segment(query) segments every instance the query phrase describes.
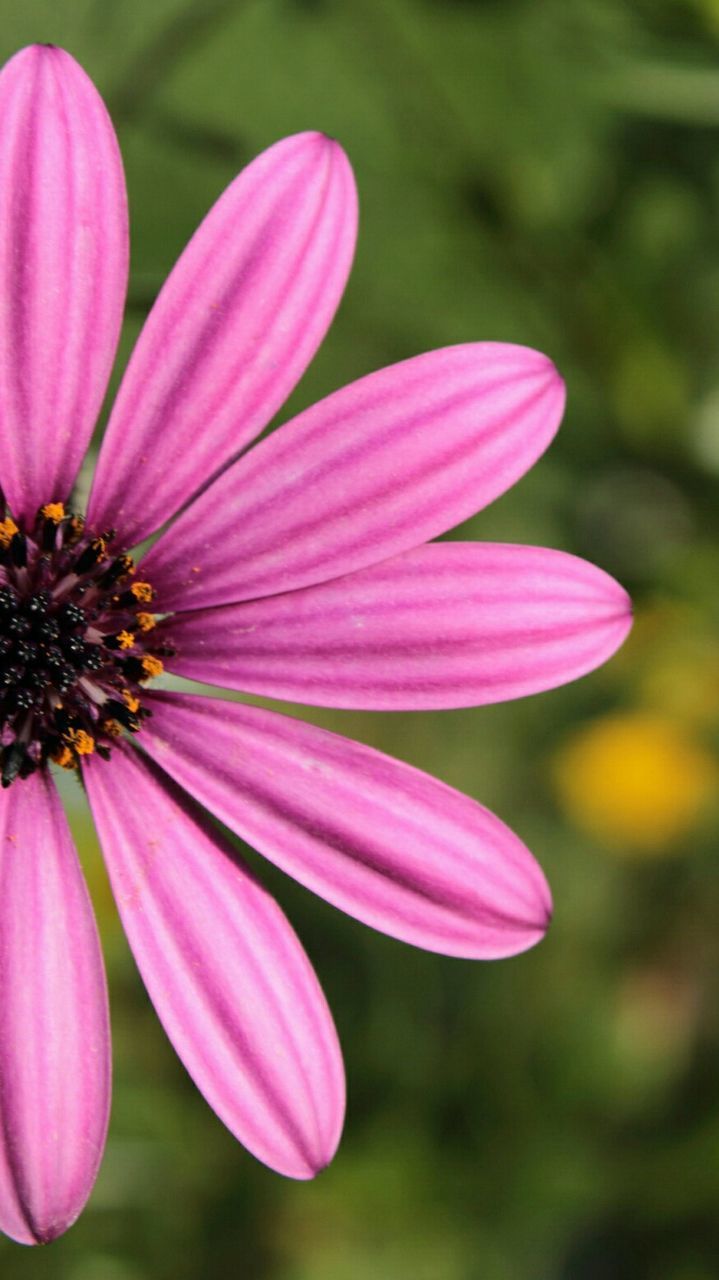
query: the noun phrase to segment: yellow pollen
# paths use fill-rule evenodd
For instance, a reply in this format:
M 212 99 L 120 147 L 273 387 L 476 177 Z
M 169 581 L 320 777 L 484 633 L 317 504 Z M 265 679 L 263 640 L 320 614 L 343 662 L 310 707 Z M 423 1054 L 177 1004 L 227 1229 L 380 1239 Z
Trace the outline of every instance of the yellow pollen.
M 65 518 L 65 509 L 63 503 L 50 503 L 46 504 L 41 508 L 40 513 L 44 518 L 49 520 L 58 525 Z
M 140 709 L 141 704 L 140 699 L 131 693 L 129 689 L 124 689 L 122 694 L 125 704 L 130 712 L 134 714 Z
M 161 675 L 164 669 L 162 661 L 158 658 L 152 655 L 147 655 L 142 660 L 142 666 L 146 678 L 153 678 Z
M 72 752 L 68 746 L 64 745 L 56 751 L 52 758 L 55 763 L 64 768 L 69 768 L 73 767 L 74 761 L 74 757 Z
M 117 637 L 118 643 L 121 649 L 126 650 L 132 648 L 135 643 L 135 638 L 134 634 L 126 630 L 122 630 Z
M 136 621 L 142 631 L 147 632 L 153 629 L 156 625 L 156 620 L 153 614 L 146 612 L 138 612 L 136 615 Z
M 106 733 L 114 737 L 118 737 L 122 735 L 122 727 L 119 722 L 113 719 L 109 719 L 104 721 L 102 726 Z
M 78 755 L 89 755 L 93 753 L 95 748 L 95 742 L 92 736 L 84 730 L 80 729 L 71 729 L 64 735 L 66 740 Z
M 139 601 L 144 603 L 148 603 L 153 599 L 154 591 L 150 583 L 140 581 L 132 584 L 130 589 L 135 598 Z
M 8 517 L 0 522 L 0 546 L 7 548 L 14 535 L 18 532 L 18 528 L 12 518 Z

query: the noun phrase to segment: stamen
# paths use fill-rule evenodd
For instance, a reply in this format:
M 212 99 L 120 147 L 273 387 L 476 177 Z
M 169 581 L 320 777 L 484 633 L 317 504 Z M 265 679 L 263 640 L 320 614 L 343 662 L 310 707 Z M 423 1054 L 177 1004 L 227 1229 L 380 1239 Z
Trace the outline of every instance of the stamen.
M 133 732 L 137 732 L 140 727 L 140 722 L 138 718 L 125 704 L 114 699 L 108 699 L 105 709 L 109 715 L 111 720 L 116 720 L 123 726 Z
M 18 528 L 14 521 L 10 517 L 6 517 L 4 520 L 0 521 L 0 547 L 4 548 L 8 548 L 14 535 L 18 533 Z
M 130 574 L 134 572 L 134 563 L 131 556 L 127 555 L 122 555 L 115 559 L 99 580 L 99 586 L 103 588 L 110 587 L 122 577 Z
M 154 590 L 149 582 L 140 581 L 132 584 L 129 590 L 138 602 L 148 603 L 154 598 Z
M 95 741 L 93 737 L 83 729 L 79 729 L 71 728 L 65 736 L 67 741 L 79 756 L 93 754 L 95 747 Z
M 65 517 L 65 509 L 63 503 L 49 503 L 40 508 L 40 512 L 41 516 L 50 521 L 56 525 L 60 523 Z
M 76 562 L 75 566 L 75 570 L 78 575 L 84 575 L 94 568 L 106 555 L 107 549 L 107 539 L 103 536 L 98 536 L 91 541 L 88 545 L 81 553 Z

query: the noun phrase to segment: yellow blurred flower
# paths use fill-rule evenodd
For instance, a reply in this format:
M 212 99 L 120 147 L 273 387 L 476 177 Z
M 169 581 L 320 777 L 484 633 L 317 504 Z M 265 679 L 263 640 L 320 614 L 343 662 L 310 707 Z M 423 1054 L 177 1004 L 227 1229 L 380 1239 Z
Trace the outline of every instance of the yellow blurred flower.
M 716 758 L 671 717 L 640 711 L 631 711 L 609 715 L 582 727 L 563 744 L 552 762 L 552 774 L 560 804 L 571 820 L 590 834 L 631 853 L 652 854 L 664 852 L 698 823 L 716 790 L 719 772 Z

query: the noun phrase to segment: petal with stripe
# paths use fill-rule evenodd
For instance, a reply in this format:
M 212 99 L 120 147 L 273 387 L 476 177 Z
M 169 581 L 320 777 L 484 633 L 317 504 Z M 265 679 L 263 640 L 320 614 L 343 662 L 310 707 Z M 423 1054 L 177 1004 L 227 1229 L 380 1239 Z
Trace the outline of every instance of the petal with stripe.
M 344 1074 L 336 1034 L 322 991 L 302 947 L 276 903 L 251 875 L 224 838 L 164 774 L 124 744 L 113 752 L 112 769 L 93 759 L 84 767 L 84 776 L 121 918 L 145 985 L 169 1037 L 193 1080 L 225 1124 L 255 1156 L 286 1176 L 309 1179 L 331 1159 L 339 1140 L 344 1110 Z
M 110 1041 L 104 969 L 93 914 L 82 873 L 54 784 L 43 770 L 0 793 L 0 1095 L 0 1229 L 21 1244 L 46 1243 L 62 1234 L 78 1217 L 92 1189 L 104 1147 L 110 1100 Z
M 164 286 L 140 336 L 118 394 L 99 457 L 87 518 L 93 528 L 116 526 L 126 546 L 139 542 L 160 526 L 264 428 L 297 383 L 329 327 L 349 273 L 356 238 L 357 207 L 353 175 L 341 146 L 319 133 L 304 133 L 286 139 L 265 151 L 238 176 L 213 207 L 186 248 Z
M 516 954 L 541 940 L 552 912 L 550 894 L 541 870 L 521 841 L 496 817 L 474 801 L 420 771 L 337 735 L 265 709 L 194 696 L 157 693 L 146 699 L 154 714 L 143 729 L 143 746 L 158 764 L 237 834 L 298 881 L 358 919 L 404 941 L 449 955 L 490 959 Z
M 319 583 L 377 563 L 436 536 L 471 515 L 505 491 L 534 463 L 556 433 L 564 403 L 563 383 L 549 359 L 533 350 L 505 344 L 482 343 L 437 350 L 367 376 L 320 402 L 278 430 L 227 470 L 153 546 L 142 566 L 157 587 L 165 610 L 199 608 L 256 598 Z
M 572 681 L 605 662 L 623 642 L 631 626 L 631 604 L 625 591 L 605 572 L 584 560 L 562 552 L 527 546 L 449 542 L 429 544 L 329 583 L 240 604 L 176 614 L 163 627 L 176 651 L 167 666 L 176 673 L 203 682 L 305 704 L 376 710 L 423 709 L 472 706 L 520 697 Z
M 89 78 L 69 54 L 52 46 L 32 46 L 15 55 L 0 73 L 0 297 L 0 420 L 3 444 L 0 485 L 16 519 L 32 520 L 40 504 L 67 499 L 96 423 L 116 349 L 125 297 L 128 257 L 127 213 L 123 170 L 115 135 L 106 109 Z

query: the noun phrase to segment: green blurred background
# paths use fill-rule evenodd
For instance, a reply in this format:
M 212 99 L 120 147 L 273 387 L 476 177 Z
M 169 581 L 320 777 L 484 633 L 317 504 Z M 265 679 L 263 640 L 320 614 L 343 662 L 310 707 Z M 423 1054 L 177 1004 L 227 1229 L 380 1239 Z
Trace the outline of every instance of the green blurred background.
M 133 267 L 120 367 L 164 276 L 209 204 L 246 160 L 283 134 L 316 127 L 341 139 L 355 165 L 363 215 L 355 272 L 331 334 L 290 404 L 293 410 L 372 369 L 431 347 L 478 338 L 533 344 L 553 355 L 569 383 L 567 420 L 551 452 L 516 489 L 462 528 L 462 537 L 535 542 L 583 554 L 618 576 L 636 597 L 637 625 L 624 651 L 605 669 L 566 689 L 500 707 L 410 716 L 313 712 L 311 718 L 416 763 L 494 807 L 534 849 L 553 885 L 557 918 L 540 948 L 512 961 L 486 966 L 427 955 L 372 933 L 263 867 L 312 956 L 336 1014 L 349 1076 L 346 1136 L 332 1167 L 313 1184 L 292 1184 L 262 1168 L 229 1137 L 185 1077 L 148 1005 L 120 931 L 80 793 L 67 794 L 99 914 L 109 967 L 115 1052 L 114 1108 L 106 1157 L 89 1209 L 68 1236 L 45 1251 L 0 1244 L 0 1272 L 24 1280 L 183 1280 L 230 1275 L 262 1280 L 711 1280 L 719 1275 L 719 860 L 716 849 L 719 700 L 717 485 L 719 478 L 719 0 L 68 0 L 0 2 L 2 55 L 31 40 L 60 43 L 81 60 L 110 104 L 125 158 L 132 211 Z

